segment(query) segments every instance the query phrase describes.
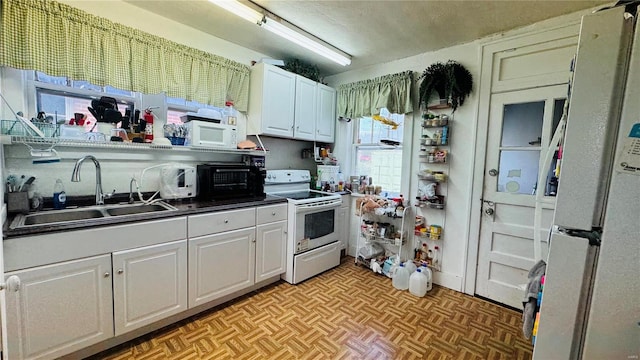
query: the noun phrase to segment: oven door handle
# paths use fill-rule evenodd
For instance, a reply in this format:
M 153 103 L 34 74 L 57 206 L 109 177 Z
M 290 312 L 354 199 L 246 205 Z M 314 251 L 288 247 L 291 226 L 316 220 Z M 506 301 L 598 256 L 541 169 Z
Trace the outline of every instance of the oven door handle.
M 335 208 L 339 208 L 341 204 L 341 200 L 337 198 L 337 200 L 324 203 L 316 205 L 313 203 L 296 205 L 297 211 L 300 212 L 306 212 L 320 210 Z

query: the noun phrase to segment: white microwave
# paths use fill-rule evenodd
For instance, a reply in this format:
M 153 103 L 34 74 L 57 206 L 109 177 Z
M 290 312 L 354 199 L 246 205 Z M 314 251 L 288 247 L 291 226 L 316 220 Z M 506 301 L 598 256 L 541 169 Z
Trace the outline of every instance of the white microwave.
M 186 146 L 213 148 L 237 149 L 237 127 L 232 125 L 203 121 L 193 120 L 186 123 L 187 129 L 187 134 L 185 142 Z

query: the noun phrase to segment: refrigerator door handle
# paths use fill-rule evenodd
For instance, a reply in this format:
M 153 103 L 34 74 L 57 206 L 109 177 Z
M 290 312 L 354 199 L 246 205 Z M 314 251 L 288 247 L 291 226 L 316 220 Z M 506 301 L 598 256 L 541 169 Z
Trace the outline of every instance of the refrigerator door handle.
M 601 246 L 601 234 L 602 234 L 601 230 L 593 230 L 589 231 L 583 230 L 568 229 L 564 229 L 560 228 L 559 231 L 573 237 L 583 238 L 588 240 L 590 246 Z

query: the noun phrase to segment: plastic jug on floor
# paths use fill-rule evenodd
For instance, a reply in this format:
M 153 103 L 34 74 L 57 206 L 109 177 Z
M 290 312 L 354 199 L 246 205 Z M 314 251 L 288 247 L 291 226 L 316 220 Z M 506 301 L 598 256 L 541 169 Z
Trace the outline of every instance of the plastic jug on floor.
M 421 269 L 417 269 L 410 277 L 409 288 L 409 292 L 413 295 L 420 297 L 424 297 L 427 292 L 427 288 L 428 280 L 426 275 L 422 273 Z
M 407 260 L 404 264 L 408 271 L 411 276 L 415 271 L 416 271 L 417 267 L 412 260 Z
M 426 290 L 427 292 L 432 290 L 433 278 L 432 270 L 428 267 L 421 267 L 420 269 L 426 277 L 427 279 L 427 288 Z
M 399 290 L 407 290 L 409 287 L 409 273 L 407 269 L 405 268 L 404 264 L 400 264 L 392 280 L 392 283 L 395 288 Z

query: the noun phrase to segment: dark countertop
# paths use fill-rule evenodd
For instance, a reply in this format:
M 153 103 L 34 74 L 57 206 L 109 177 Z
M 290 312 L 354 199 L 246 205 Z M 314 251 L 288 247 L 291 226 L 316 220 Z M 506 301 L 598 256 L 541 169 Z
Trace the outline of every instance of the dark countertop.
M 93 227 L 108 226 L 127 223 L 132 223 L 174 217 L 229 210 L 260 206 L 272 205 L 287 202 L 286 198 L 267 195 L 263 197 L 240 198 L 212 201 L 205 201 L 193 199 L 183 200 L 166 200 L 164 201 L 178 209 L 175 211 L 158 211 L 139 214 L 119 216 L 113 216 L 93 219 L 74 221 L 56 224 L 48 224 L 11 229 L 9 227 L 15 216 L 8 216 L 3 226 L 3 239 L 31 235 L 82 229 Z M 54 210 L 44 210 L 41 212 L 50 211 L 56 211 Z

